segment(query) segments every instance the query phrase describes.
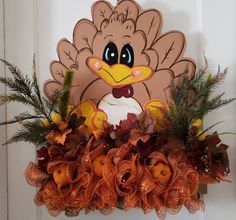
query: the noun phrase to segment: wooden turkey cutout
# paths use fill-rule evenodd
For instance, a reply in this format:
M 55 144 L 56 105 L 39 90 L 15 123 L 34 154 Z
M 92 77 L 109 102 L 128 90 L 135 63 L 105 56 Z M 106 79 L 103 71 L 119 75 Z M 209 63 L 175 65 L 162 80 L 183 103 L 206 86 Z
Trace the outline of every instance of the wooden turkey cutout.
M 155 106 L 161 99 L 164 103 L 168 97 L 168 88 L 171 79 L 178 77 L 187 71 L 190 77 L 195 73 L 195 64 L 193 60 L 183 56 L 186 44 L 184 34 L 178 31 L 170 31 L 166 33 L 161 33 L 162 23 L 162 17 L 159 11 L 155 9 L 143 10 L 134 0 L 120 0 L 115 7 L 106 1 L 98 1 L 93 4 L 92 9 L 92 21 L 85 19 L 81 19 L 75 26 L 73 34 L 73 43 L 65 39 L 60 40 L 57 48 L 58 60 L 51 63 L 51 68 L 52 79 L 46 81 L 44 87 L 46 95 L 50 98 L 55 90 L 61 88 L 66 70 L 71 69 L 74 73 L 73 86 L 71 92 L 71 103 L 74 105 L 87 101 L 95 103 L 97 109 L 106 113 L 109 123 L 116 124 L 122 119 L 126 119 L 127 113 L 133 113 L 138 114 L 150 106 Z

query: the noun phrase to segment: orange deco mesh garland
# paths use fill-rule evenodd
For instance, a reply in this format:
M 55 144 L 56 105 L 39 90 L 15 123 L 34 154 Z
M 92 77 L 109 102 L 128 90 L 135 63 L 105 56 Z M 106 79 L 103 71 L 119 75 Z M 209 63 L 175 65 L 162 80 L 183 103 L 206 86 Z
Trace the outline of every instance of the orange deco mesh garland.
M 179 115 L 174 96 L 169 105 L 165 105 L 161 102 L 159 108 L 143 111 L 139 116 L 129 112 L 126 120 L 121 120 L 119 124 L 114 126 L 108 123 L 104 112 L 97 109 L 91 101 L 85 101 L 76 106 L 69 105 L 70 89 L 73 75 L 71 71 L 66 72 L 63 90 L 55 92 L 55 100 L 42 99 L 35 74 L 32 81 L 26 76 L 21 75 L 13 64 L 3 61 L 12 72 L 13 78 L 9 79 L 13 86 L 19 87 L 19 81 L 25 88 L 19 97 L 16 92 L 2 97 L 1 102 L 5 103 L 11 101 L 26 102 L 28 98 L 34 99 L 36 103 L 30 103 L 35 107 L 42 101 L 42 109 L 38 106 L 38 115 L 33 115 L 26 112 L 18 115 L 12 120 L 0 124 L 9 124 L 21 121 L 22 126 L 8 142 L 27 141 L 41 146 L 37 151 L 37 163 L 30 162 L 25 172 L 25 176 L 28 183 L 35 187 L 39 187 L 35 200 L 36 205 L 45 205 L 52 216 L 56 216 L 63 211 L 69 216 L 77 216 L 82 209 L 87 213 L 93 210 L 99 210 L 104 214 L 108 214 L 117 207 L 126 211 L 132 208 L 141 208 L 146 214 L 154 209 L 160 219 L 164 219 L 167 213 L 175 214 L 184 206 L 192 213 L 204 208 L 204 203 L 198 197 L 199 185 L 216 183 L 221 180 L 225 180 L 229 172 L 229 164 L 226 145 L 222 144 L 216 132 L 206 135 L 208 129 L 200 132 L 201 119 L 193 120 L 185 127 L 178 128 L 179 116 L 183 120 L 190 114 L 184 115 L 184 109 L 189 101 L 188 97 Z M 176 94 L 176 89 L 185 93 L 186 82 L 189 86 L 200 75 L 196 74 L 191 81 L 185 74 L 182 80 L 171 88 L 172 95 Z M 235 99 L 223 100 L 218 96 L 207 101 L 204 96 L 204 103 L 214 105 L 214 109 Z M 202 79 L 202 83 L 213 81 L 219 82 L 226 73 L 219 73 L 215 76 Z M 193 110 L 200 111 L 200 106 L 187 105 L 189 111 Z M 5 78 L 0 78 L 3 83 L 8 83 Z M 206 72 L 199 72 L 202 78 Z M 186 128 L 188 132 L 186 136 L 183 132 Z M 85 117 L 89 111 L 91 116 Z M 192 99 L 196 95 L 191 94 Z
M 227 69 L 214 75 L 208 73 L 207 68 L 196 71 L 194 61 L 183 57 L 185 42 L 183 34 L 177 30 L 161 34 L 162 18 L 158 10 L 144 10 L 133 0 L 120 0 L 115 7 L 105 1 L 97 1 L 92 8 L 93 21 L 83 19 L 77 23 L 73 36 L 73 44 L 64 39 L 58 45 L 59 61 L 54 61 L 51 66 L 53 79 L 46 82 L 44 87 L 47 97 L 43 97 L 39 88 L 34 62 L 32 79 L 21 73 L 18 68 L 5 60 L 0 60 L 10 69 L 11 77 L 0 77 L 0 82 L 9 88 L 12 93 L 0 96 L 0 105 L 12 102 L 21 103 L 32 108 L 34 112 L 23 112 L 6 122 L 0 123 L 2 125 L 20 122 L 21 126 L 7 143 L 26 141 L 38 146 L 36 163 L 30 162 L 25 172 L 26 179 L 29 184 L 39 188 L 34 200 L 37 206 L 45 205 L 51 215 L 56 216 L 63 212 L 69 216 L 77 216 L 82 209 L 87 213 L 96 209 L 107 215 L 117 208 L 127 211 L 131 208 L 140 208 L 146 213 L 155 210 L 158 218 L 164 219 L 167 213 L 176 214 L 184 205 L 191 214 L 204 209 L 204 203 L 199 197 L 199 185 L 204 184 L 211 184 L 226 180 L 229 173 L 228 145 L 221 143 L 218 132 L 209 133 L 217 123 L 202 131 L 202 119 L 206 114 L 236 99 L 223 99 L 224 93 L 213 96 L 217 86 L 221 83 L 226 75 Z
M 62 135 L 58 133 L 57 128 L 49 133 L 46 138 L 48 142 L 46 146 L 37 151 L 39 160 L 37 165 L 31 162 L 26 170 L 25 175 L 28 183 L 40 189 L 35 198 L 36 205 L 46 205 L 49 211 L 52 215 L 56 215 L 65 210 L 67 215 L 71 216 L 79 214 L 80 210 L 85 209 L 86 213 L 92 210 L 98 209 L 105 214 L 110 213 L 116 207 L 122 208 L 126 211 L 134 207 L 143 209 L 144 213 L 148 213 L 155 208 L 158 218 L 163 219 L 167 212 L 173 213 L 177 213 L 183 205 L 192 213 L 203 208 L 204 204 L 197 196 L 198 188 L 200 183 L 214 183 L 226 176 L 226 172 L 223 165 L 219 163 L 212 171 L 210 176 L 204 171 L 208 166 L 208 162 L 203 168 L 204 170 L 198 170 L 194 162 L 201 160 L 199 165 L 203 165 L 203 156 L 212 152 L 202 151 L 202 155 L 198 155 L 192 152 L 186 152 L 183 144 L 178 140 L 171 138 L 166 134 L 162 134 L 155 132 L 156 121 L 150 114 L 150 112 L 141 113 L 149 118 L 149 126 L 146 131 L 138 125 L 142 120 L 142 116 L 138 116 L 129 113 L 127 120 L 123 121 L 115 129 L 106 123 L 104 135 L 97 140 L 93 134 L 89 138 L 86 133 L 79 131 L 84 129 L 84 125 L 82 121 L 75 127 L 66 128 L 72 131 L 67 133 L 65 138 L 58 145 L 58 140 Z M 219 141 L 217 134 L 209 135 L 204 141 L 193 140 L 193 143 L 199 144 L 202 148 L 206 148 L 208 142 L 215 146 Z M 75 134 L 80 141 L 71 143 L 71 137 Z M 121 132 L 125 132 L 127 135 L 125 139 L 120 139 Z M 75 113 L 71 117 L 79 119 L 81 118 Z M 193 162 L 192 155 L 197 156 Z M 210 163 L 217 162 L 212 159 Z M 127 134 L 127 130 L 131 131 Z

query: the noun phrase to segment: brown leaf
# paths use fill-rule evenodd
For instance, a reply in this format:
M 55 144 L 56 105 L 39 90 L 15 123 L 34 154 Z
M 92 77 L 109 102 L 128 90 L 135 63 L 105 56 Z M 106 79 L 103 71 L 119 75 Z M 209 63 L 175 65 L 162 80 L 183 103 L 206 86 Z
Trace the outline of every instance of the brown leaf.
M 202 173 L 199 177 L 199 182 L 202 184 L 215 184 L 219 182 L 219 181 L 205 173 Z
M 215 146 L 221 142 L 221 141 L 217 133 L 213 133 L 212 135 L 207 136 L 206 141 L 206 146 L 210 148 L 214 148 Z
M 73 130 L 71 129 L 66 129 L 62 132 L 56 131 L 51 131 L 51 132 L 47 134 L 46 138 L 49 143 L 52 144 L 59 144 L 64 145 L 65 142 L 68 134 Z
M 139 126 L 142 130 L 144 134 L 153 134 L 156 130 L 156 126 L 157 124 L 155 118 L 154 118 L 149 110 L 145 110 L 147 111 L 143 111 L 139 116 Z
M 70 149 L 76 148 L 81 142 L 83 139 L 78 133 L 73 133 L 69 134 L 66 140 L 65 147 L 67 150 Z
M 78 134 L 81 136 L 85 137 L 87 140 L 89 136 L 89 133 L 86 125 L 82 124 L 77 130 Z
M 67 129 L 61 134 L 55 135 L 55 139 L 56 143 L 64 145 L 62 144 L 64 144 L 68 134 L 73 130 L 71 129 Z
M 66 121 L 61 121 L 58 126 L 59 129 L 62 133 L 68 126 L 68 122 Z
M 138 129 L 133 129 L 132 131 L 131 129 L 130 136 L 130 137 L 128 141 L 130 143 L 134 146 L 137 146 L 138 141 L 140 140 L 144 143 L 145 143 L 149 140 L 150 136 L 151 135 L 145 134 L 147 135 L 143 134 L 142 130 Z
M 227 151 L 228 147 L 228 146 L 222 143 L 217 133 L 218 132 L 216 132 L 211 135 L 207 136 L 206 140 L 205 141 L 205 149 L 209 163 L 209 173 L 215 178 L 217 178 L 221 180 L 226 180 L 225 176 L 226 177 L 230 170 L 229 167 L 229 159 Z

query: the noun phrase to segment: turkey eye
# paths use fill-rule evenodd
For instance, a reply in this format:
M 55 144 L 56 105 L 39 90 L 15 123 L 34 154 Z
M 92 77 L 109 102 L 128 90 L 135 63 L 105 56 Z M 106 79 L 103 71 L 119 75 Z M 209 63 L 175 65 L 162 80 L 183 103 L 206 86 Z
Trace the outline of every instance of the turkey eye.
M 110 42 L 111 43 L 108 43 L 104 50 L 103 55 L 103 61 L 110 65 L 117 64 L 118 60 L 118 51 L 116 45 L 114 43 Z
M 130 67 L 133 67 L 134 61 L 134 55 L 133 48 L 128 44 L 127 44 L 122 48 L 121 52 L 120 61 L 121 64 L 124 64 Z

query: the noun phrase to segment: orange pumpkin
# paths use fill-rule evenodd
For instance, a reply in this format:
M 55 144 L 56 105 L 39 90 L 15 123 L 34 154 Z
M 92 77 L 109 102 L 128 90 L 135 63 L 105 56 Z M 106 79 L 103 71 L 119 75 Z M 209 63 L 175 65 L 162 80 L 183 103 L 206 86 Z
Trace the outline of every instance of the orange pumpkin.
M 169 166 L 161 162 L 158 162 L 156 165 L 151 168 L 151 172 L 153 177 L 154 177 L 156 181 L 164 183 L 167 183 L 169 180 L 171 176 L 171 170 Z
M 103 177 L 103 167 L 105 163 L 106 155 L 102 155 L 104 154 L 100 155 L 93 160 L 92 164 L 92 168 L 96 176 Z
M 54 171 L 53 173 L 53 177 L 54 181 L 59 188 L 60 188 L 65 185 L 68 185 L 71 181 L 68 171 L 68 165 L 66 164 L 62 164 L 58 166 L 57 166 Z

